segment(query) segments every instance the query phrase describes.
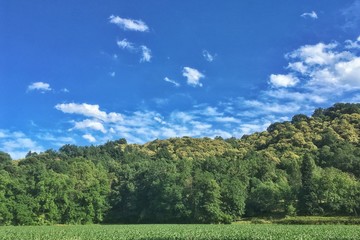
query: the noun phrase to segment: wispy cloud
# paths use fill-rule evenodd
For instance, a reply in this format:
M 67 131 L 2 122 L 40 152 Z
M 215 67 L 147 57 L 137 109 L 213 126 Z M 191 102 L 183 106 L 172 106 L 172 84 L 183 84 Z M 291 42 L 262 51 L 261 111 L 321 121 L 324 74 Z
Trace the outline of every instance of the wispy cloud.
M 8 130 L 2 129 L 0 129 L 0 150 L 9 153 L 13 159 L 15 159 L 24 158 L 26 154 L 30 151 L 35 152 L 41 152 L 45 150 L 35 141 L 29 137 L 27 136 L 22 132 L 17 132 L 19 131 L 13 132 Z
M 147 25 L 141 20 L 136 20 L 132 19 L 122 18 L 118 16 L 111 15 L 109 18 L 109 22 L 114 24 L 120 27 L 125 30 L 138 31 L 143 32 L 147 32 L 149 29 Z
M 28 91 L 32 91 L 36 90 L 41 92 L 43 93 L 49 91 L 51 91 L 52 90 L 50 86 L 50 84 L 43 82 L 35 82 L 31 84 L 30 84 L 27 89 Z
M 134 44 L 130 42 L 125 38 L 123 40 L 119 40 L 116 42 L 119 48 L 131 50 L 134 50 L 135 49 Z
M 70 91 L 66 88 L 62 88 L 60 91 L 64 93 L 69 93 Z
M 116 42 L 119 48 L 127 50 L 131 52 L 138 53 L 141 55 L 140 62 L 150 62 L 152 57 L 151 50 L 146 46 L 145 45 L 137 46 L 133 43 L 128 41 L 127 39 L 122 39 L 124 40 L 119 40 Z
M 343 26 L 342 26 L 345 31 L 347 30 L 351 30 L 351 31 L 355 29 L 357 30 L 360 25 L 360 14 L 359 16 L 360 8 L 360 0 L 355 0 L 351 5 L 341 10 L 340 11 L 345 19 L 345 22 Z
M 95 143 L 96 142 L 96 138 L 90 134 L 84 134 L 82 137 L 86 140 L 90 142 L 91 143 Z
M 188 67 L 184 67 L 183 70 L 183 76 L 187 78 L 187 84 L 191 86 L 196 87 L 197 86 L 202 87 L 202 83 L 200 83 L 200 79 L 205 77 L 205 75 L 200 72 L 196 69 Z
M 360 49 L 360 36 L 354 41 L 350 40 L 346 40 L 345 43 L 346 44 L 345 47 L 347 49 Z
M 165 81 L 173 84 L 174 86 L 178 87 L 181 85 L 179 83 L 174 80 L 170 79 L 167 77 L 165 77 L 164 80 Z
M 209 62 L 213 62 L 215 60 L 216 54 L 214 54 L 212 55 L 209 51 L 205 50 L 203 50 L 202 54 L 205 60 Z
M 141 56 L 140 62 L 150 62 L 152 57 L 151 52 L 151 50 L 147 47 L 144 45 L 142 45 L 140 46 L 141 52 L 142 58 Z
M 318 16 L 316 12 L 314 11 L 310 12 L 306 12 L 300 15 L 301 17 L 305 18 L 318 19 Z

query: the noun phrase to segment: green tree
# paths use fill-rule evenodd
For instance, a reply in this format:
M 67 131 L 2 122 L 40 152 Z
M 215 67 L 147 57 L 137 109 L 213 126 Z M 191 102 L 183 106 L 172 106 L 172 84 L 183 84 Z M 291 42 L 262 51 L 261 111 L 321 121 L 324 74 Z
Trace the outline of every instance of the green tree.
M 301 175 L 302 185 L 299 193 L 298 200 L 298 208 L 299 214 L 304 215 L 313 215 L 319 212 L 318 200 L 317 197 L 314 182 L 314 174 L 316 166 L 313 158 L 309 154 L 305 154 L 302 161 L 301 170 Z

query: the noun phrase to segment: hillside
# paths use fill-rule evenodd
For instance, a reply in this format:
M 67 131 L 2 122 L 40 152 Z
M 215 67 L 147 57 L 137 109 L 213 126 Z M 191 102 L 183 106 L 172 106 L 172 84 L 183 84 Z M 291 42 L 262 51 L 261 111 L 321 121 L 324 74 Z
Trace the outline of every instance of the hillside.
M 245 136 L 240 139 L 204 138 L 198 139 L 186 137 L 152 141 L 143 145 L 127 144 L 125 139 L 109 142 L 103 145 L 81 147 L 73 145 L 65 145 L 57 151 L 49 150 L 39 154 L 29 152 L 26 158 L 19 161 L 12 161 L 7 153 L 0 152 L 0 225 L 20 225 L 68 223 L 188 223 L 192 222 L 205 223 L 232 222 L 242 217 L 263 216 L 310 215 L 357 215 L 360 211 L 360 104 L 339 104 L 327 109 L 317 109 L 311 117 L 299 114 L 293 117 L 291 121 L 271 124 L 266 131 Z

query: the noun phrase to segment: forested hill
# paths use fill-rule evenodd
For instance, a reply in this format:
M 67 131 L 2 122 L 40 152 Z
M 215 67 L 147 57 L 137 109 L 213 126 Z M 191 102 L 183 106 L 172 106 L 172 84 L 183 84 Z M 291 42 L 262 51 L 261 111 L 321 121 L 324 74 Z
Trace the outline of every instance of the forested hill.
M 180 223 L 187 222 L 208 223 L 229 222 L 245 217 L 260 216 L 311 215 L 358 215 L 360 211 L 360 104 L 336 104 L 329 109 L 317 109 L 311 117 L 296 114 L 290 122 L 274 123 L 266 131 L 245 136 L 240 139 L 205 138 L 197 139 L 187 137 L 158 140 L 141 145 L 127 144 L 125 139 L 109 142 L 100 146 L 79 147 L 74 145 L 65 145 L 57 151 L 50 150 L 39 154 L 30 152 L 25 159 L 13 162 L 7 153 L 0 152 L 0 225 L 17 225 L 69 223 Z

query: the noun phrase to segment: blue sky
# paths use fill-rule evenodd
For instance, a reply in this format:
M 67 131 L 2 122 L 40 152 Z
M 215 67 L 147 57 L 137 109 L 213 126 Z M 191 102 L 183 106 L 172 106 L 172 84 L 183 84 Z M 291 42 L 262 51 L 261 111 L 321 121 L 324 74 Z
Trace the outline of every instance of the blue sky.
M 57 149 L 64 144 L 96 145 L 124 137 L 131 143 L 143 143 L 157 139 L 186 136 L 199 137 L 237 137 L 266 129 L 271 122 L 290 120 L 293 115 L 299 113 L 310 114 L 318 107 L 328 107 L 337 102 L 360 102 L 360 0 L 276 1 L 244 0 L 181 1 L 159 0 L 55 1 L 0 0 L 0 150 L 8 152 L 15 159 L 23 157 L 29 150 L 40 152 L 50 148 Z

